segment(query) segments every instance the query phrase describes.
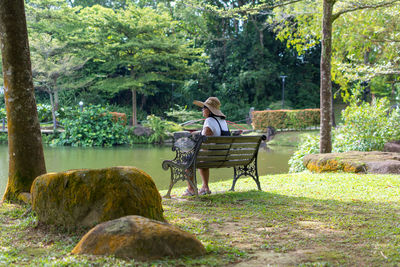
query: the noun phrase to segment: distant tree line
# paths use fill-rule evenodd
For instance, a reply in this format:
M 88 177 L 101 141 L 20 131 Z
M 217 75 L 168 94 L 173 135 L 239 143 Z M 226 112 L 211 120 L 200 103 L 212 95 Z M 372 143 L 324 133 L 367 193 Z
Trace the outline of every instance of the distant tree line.
M 206 98 L 211 95 L 219 97 L 230 120 L 244 120 L 250 106 L 256 109 L 281 108 L 282 92 L 282 75 L 287 76 L 285 83 L 285 108 L 319 108 L 319 46 L 300 54 L 277 39 L 272 26 L 264 23 L 270 15 L 265 12 L 253 15 L 246 20 L 240 20 L 197 8 L 185 1 L 138 1 L 30 0 L 26 2 L 27 23 L 29 33 L 34 83 L 38 102 L 52 103 L 56 112 L 60 105 L 77 105 L 81 100 L 86 104 L 110 104 L 140 120 L 151 114 L 162 115 L 176 104 L 191 107 L 192 100 Z M 229 5 L 229 1 L 205 1 L 213 5 Z

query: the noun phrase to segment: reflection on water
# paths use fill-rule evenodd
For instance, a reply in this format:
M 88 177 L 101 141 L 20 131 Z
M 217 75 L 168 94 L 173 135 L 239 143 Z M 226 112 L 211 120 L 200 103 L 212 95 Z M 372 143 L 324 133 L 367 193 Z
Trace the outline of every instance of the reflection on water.
M 134 166 L 147 172 L 154 180 L 158 189 L 167 189 L 169 184 L 170 175 L 170 171 L 164 171 L 161 166 L 162 161 L 166 159 L 172 159 L 176 153 L 171 151 L 171 147 L 165 146 L 141 145 L 136 145 L 133 147 L 91 148 L 61 147 L 44 147 L 47 172 L 57 172 L 71 169 L 94 168 L 102 168 L 114 166 Z M 282 173 L 288 172 L 288 160 L 293 152 L 293 148 L 283 147 L 275 147 L 272 149 L 264 146 L 259 149 L 258 164 L 259 175 Z M 2 195 L 5 189 L 7 183 L 8 165 L 8 149 L 7 145 L 0 145 L 0 194 Z M 211 169 L 211 181 L 232 179 L 233 175 L 233 168 L 226 168 L 222 169 Z

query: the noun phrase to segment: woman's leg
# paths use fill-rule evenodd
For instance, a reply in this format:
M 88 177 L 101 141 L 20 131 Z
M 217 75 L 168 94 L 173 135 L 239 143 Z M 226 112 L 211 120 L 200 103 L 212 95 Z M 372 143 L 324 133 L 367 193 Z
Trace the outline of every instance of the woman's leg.
M 209 188 L 209 184 L 208 186 L 209 180 L 209 168 L 200 168 L 199 171 L 200 175 L 202 179 L 202 189 L 205 190 L 206 190 L 206 192 L 210 191 Z
M 190 181 L 187 181 L 187 185 L 188 185 L 187 189 L 184 193 L 183 196 L 190 196 L 195 194 L 193 186 L 188 182 Z M 193 175 L 192 176 L 188 170 L 186 170 L 187 176 L 187 178 L 191 180 L 193 182 L 194 182 Z

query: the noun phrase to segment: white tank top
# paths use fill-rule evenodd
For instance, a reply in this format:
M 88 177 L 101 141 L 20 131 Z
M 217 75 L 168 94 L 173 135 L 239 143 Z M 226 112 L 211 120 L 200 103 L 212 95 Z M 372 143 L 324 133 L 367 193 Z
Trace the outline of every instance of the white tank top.
M 201 134 L 204 135 L 205 135 L 205 127 L 209 127 L 213 133 L 213 136 L 221 136 L 221 131 L 219 126 L 216 120 L 216 118 L 219 122 L 223 131 L 228 131 L 228 126 L 226 120 L 223 119 L 219 117 L 209 117 L 204 121 L 203 128 Z

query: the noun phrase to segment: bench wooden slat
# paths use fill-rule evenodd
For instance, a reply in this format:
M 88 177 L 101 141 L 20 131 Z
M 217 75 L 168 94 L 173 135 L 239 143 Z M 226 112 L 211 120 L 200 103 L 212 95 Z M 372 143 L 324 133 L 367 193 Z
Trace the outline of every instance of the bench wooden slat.
M 206 162 L 201 162 L 196 165 L 196 167 L 201 168 L 215 168 L 230 167 L 242 165 L 246 165 L 250 163 L 250 160 L 235 160 L 233 161 L 224 161 Z
M 223 149 L 219 150 L 202 150 L 198 152 L 198 157 L 200 156 L 217 155 L 226 155 L 230 152 L 229 151 L 228 149 Z
M 207 144 L 203 143 L 201 146 L 201 149 L 217 149 L 242 148 L 254 148 L 258 147 L 258 143 L 243 143 L 225 144 L 214 144 L 216 143 Z
M 254 154 L 255 151 L 256 153 L 257 149 L 258 148 L 253 148 L 251 149 L 231 149 L 229 152 L 229 154 Z
M 198 156 L 196 160 L 196 162 L 204 162 L 221 161 L 232 160 L 247 159 L 251 159 L 253 158 L 253 154 L 241 154 L 243 155 L 237 154 L 239 155 L 222 155 L 202 156 Z
M 260 137 L 258 136 L 247 136 L 249 137 L 243 136 L 225 136 L 223 137 L 207 137 L 207 138 L 203 143 L 203 144 L 208 143 L 237 143 L 237 142 L 241 143 L 252 142 L 257 143 L 260 139 Z
M 204 156 L 215 155 L 219 155 L 244 154 L 254 154 L 254 152 L 258 149 L 254 148 L 251 148 L 247 149 L 235 149 L 227 150 L 229 149 L 211 150 L 203 150 L 198 152 L 198 156 Z

